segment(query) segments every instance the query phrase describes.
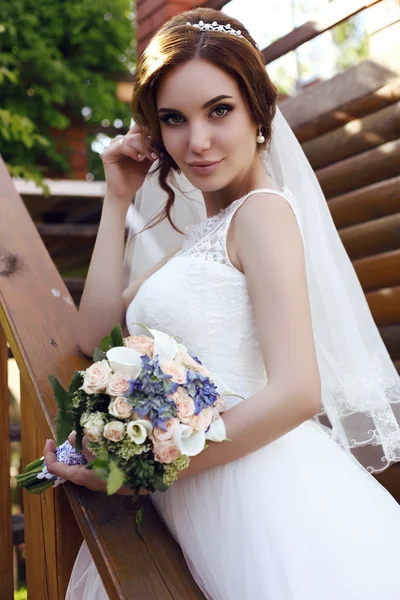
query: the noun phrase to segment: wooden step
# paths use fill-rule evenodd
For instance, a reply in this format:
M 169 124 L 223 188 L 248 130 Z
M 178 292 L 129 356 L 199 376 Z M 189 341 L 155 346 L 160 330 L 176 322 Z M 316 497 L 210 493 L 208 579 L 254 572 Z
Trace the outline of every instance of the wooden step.
M 364 222 L 369 221 L 392 214 L 400 213 L 400 176 L 398 176 L 331 198 L 328 202 L 328 206 L 337 229 L 340 229 Z
M 399 213 L 339 230 L 339 234 L 347 252 L 351 260 L 359 259 L 399 249 L 400 245 L 400 213 Z
M 356 260 L 352 263 L 355 269 L 358 277 L 365 293 L 381 289 L 400 285 L 400 249 Z
M 350 157 L 364 152 L 400 137 L 400 101 L 394 104 L 361 119 L 357 119 L 334 131 L 303 144 L 303 149 L 313 169 L 319 169 Z
M 366 94 L 335 107 L 329 111 L 312 119 L 307 123 L 300 125 L 294 129 L 295 134 L 300 143 L 304 143 L 336 129 L 352 121 L 373 113 L 400 100 L 400 78 L 398 77 L 379 89 L 370 91 Z M 351 68 L 353 72 L 358 70 L 359 66 Z
M 318 170 L 316 172 L 317 177 L 327 199 L 358 189 L 362 187 L 400 175 L 400 139 L 386 143 L 378 147 L 363 153 Z

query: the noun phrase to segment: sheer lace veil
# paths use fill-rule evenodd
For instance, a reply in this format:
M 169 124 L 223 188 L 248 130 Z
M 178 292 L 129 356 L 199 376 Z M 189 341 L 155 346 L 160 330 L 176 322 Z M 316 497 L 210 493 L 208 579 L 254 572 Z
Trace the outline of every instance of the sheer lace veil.
M 344 449 L 353 454 L 371 472 L 382 471 L 393 462 L 400 460 L 400 379 L 377 329 L 356 274 L 335 227 L 325 198 L 318 181 L 293 132 L 278 109 L 274 119 L 271 145 L 262 158 L 264 166 L 278 191 L 284 189 L 297 219 L 303 237 L 314 335 L 321 378 L 323 409 L 316 419 Z M 125 272 L 127 281 L 137 277 L 180 243 L 181 235 L 175 232 L 167 220 L 153 228 L 134 236 L 166 202 L 166 195 L 158 185 L 156 176 L 151 172 L 128 214 L 129 235 L 125 255 Z M 175 184 L 176 198 L 174 217 L 179 229 L 205 218 L 205 206 L 201 195 L 181 175 Z

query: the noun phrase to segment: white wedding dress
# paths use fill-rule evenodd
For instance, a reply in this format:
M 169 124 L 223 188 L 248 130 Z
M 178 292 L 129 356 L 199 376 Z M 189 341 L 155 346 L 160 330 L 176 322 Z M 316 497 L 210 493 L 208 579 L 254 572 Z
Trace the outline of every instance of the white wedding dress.
M 181 546 L 193 577 L 209 600 L 400 600 L 400 587 L 398 572 L 400 565 L 400 508 L 393 498 L 357 461 L 334 442 L 320 425 L 310 420 L 274 442 L 244 458 L 176 483 L 167 492 L 153 494 L 153 500 L 165 522 Z M 182 250 L 142 285 L 127 312 L 127 325 L 131 334 L 137 333 L 134 321 L 181 337 L 185 345 L 238 394 L 246 398 L 265 386 L 267 377 L 257 340 L 256 327 L 244 275 L 233 267 L 226 251 L 226 235 L 232 216 L 248 196 L 236 201 L 216 216 L 188 228 Z M 68 600 L 105 600 L 107 596 L 85 543 L 75 563 L 67 596 Z M 290 204 L 290 193 L 280 193 Z

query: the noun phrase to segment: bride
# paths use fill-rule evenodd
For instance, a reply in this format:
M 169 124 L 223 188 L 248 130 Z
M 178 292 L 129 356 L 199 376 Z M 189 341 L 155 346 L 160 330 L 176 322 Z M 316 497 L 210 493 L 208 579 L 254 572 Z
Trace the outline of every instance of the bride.
M 182 549 L 191 572 L 208 600 L 399 600 L 398 570 L 400 562 L 400 508 L 392 497 L 371 475 L 400 459 L 400 382 L 370 314 L 362 291 L 332 221 L 320 187 L 291 130 L 276 107 L 276 89 L 267 76 L 259 50 L 243 25 L 212 9 L 197 9 L 175 16 L 155 36 L 141 58 L 136 72 L 133 111 L 136 124 L 126 136 L 115 139 L 103 155 L 107 184 L 100 226 L 79 312 L 79 347 L 88 355 L 115 323 L 125 321 L 131 335 L 137 322 L 182 337 L 184 343 L 237 393 L 223 417 L 229 441 L 213 445 L 195 458 L 167 492 L 152 494 L 156 507 Z M 107 599 L 107 595 L 85 543 L 75 563 L 67 594 L 68 600 Z M 140 188 L 135 204 L 142 218 L 153 216 L 149 227 L 129 240 L 126 253 L 135 276 L 123 292 L 124 225 L 129 204 Z M 45 458 L 51 472 L 92 489 L 104 490 L 104 483 L 82 467 L 71 467 L 55 462 L 53 441 L 46 444 Z M 197 191 L 186 196 L 180 188 L 190 183 Z M 183 237 L 173 228 L 186 225 Z

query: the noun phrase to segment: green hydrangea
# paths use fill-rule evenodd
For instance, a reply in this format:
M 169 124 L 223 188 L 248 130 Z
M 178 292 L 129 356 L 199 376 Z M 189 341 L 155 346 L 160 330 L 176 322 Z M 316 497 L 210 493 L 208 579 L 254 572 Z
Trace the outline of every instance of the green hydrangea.
M 127 461 L 133 458 L 134 456 L 139 455 L 150 450 L 152 446 L 150 444 L 146 443 L 139 445 L 134 443 L 126 436 L 122 441 L 117 443 L 109 442 L 108 449 L 114 454 L 123 460 Z
M 177 459 L 177 460 L 170 464 L 165 465 L 164 468 L 163 480 L 166 486 L 170 486 L 177 480 L 179 471 L 186 469 L 190 463 L 190 459 L 187 455 L 183 455 Z
M 83 390 L 77 390 L 74 394 L 72 398 L 72 404 L 75 409 L 79 408 L 81 404 L 86 403 L 87 395 Z

